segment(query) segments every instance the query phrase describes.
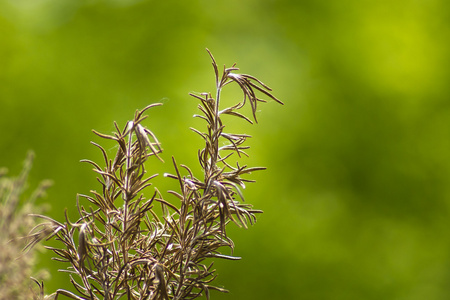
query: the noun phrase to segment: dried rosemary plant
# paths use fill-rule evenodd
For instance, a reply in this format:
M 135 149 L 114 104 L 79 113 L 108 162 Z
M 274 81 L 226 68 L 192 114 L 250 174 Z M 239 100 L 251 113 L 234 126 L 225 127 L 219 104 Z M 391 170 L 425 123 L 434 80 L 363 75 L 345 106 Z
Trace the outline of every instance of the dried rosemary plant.
M 104 167 L 92 161 L 84 160 L 93 165 L 101 186 L 101 192 L 91 191 L 93 195 L 78 195 L 77 202 L 79 219 L 72 223 L 67 216 L 63 223 L 44 216 L 39 216 L 47 221 L 47 227 L 39 227 L 35 233 L 39 235 L 44 228 L 52 227 L 52 237 L 62 242 L 63 248 L 47 247 L 57 255 L 56 260 L 70 264 L 66 271 L 77 293 L 59 289 L 53 296 L 64 295 L 73 299 L 172 299 L 194 299 L 204 295 L 209 299 L 210 290 L 227 291 L 211 284 L 216 277 L 212 262 L 207 258 L 218 258 L 235 260 L 240 258 L 222 254 L 220 248 L 225 247 L 234 248 L 233 241 L 227 236 L 225 228 L 230 221 L 244 227 L 256 221 L 255 213 L 262 213 L 244 202 L 241 190 L 249 180 L 240 176 L 265 168 L 235 165 L 230 162 L 232 155 L 246 155 L 244 143 L 249 135 L 225 133 L 221 115 L 232 115 L 252 123 L 251 119 L 238 112 L 246 103 L 250 104 L 255 122 L 258 102 L 265 102 L 256 95 L 261 94 L 283 104 L 270 93 L 271 89 L 254 77 L 235 73 L 236 67 L 227 68 L 220 74 L 214 59 L 209 50 L 216 77 L 216 94 L 214 99 L 210 93 L 191 95 L 200 101 L 198 117 L 206 121 L 206 131 L 192 130 L 201 136 L 206 146 L 198 152 L 198 158 L 204 173 L 200 179 L 185 165 L 180 165 L 172 158 L 175 172 L 164 176 L 178 181 L 179 191 L 167 191 L 179 199 L 178 205 L 165 201 L 157 188 L 151 196 L 144 195 L 144 190 L 150 186 L 150 182 L 156 175 L 146 176 L 145 162 L 152 157 L 158 158 L 161 151 L 160 144 L 154 134 L 142 124 L 147 110 L 161 104 L 153 104 L 135 113 L 134 119 L 121 128 L 115 123 L 116 132 L 111 136 L 95 132 L 98 136 L 115 141 L 118 145 L 117 152 L 112 159 L 100 145 L 92 143 L 102 151 L 104 159 Z M 237 83 L 243 93 L 243 100 L 234 106 L 219 110 L 222 88 L 231 83 Z M 163 215 L 158 215 L 153 208 L 156 204 L 161 205 Z M 80 198 L 87 199 L 91 207 L 86 207 L 79 202 Z M 229 142 L 222 146 L 224 140 Z

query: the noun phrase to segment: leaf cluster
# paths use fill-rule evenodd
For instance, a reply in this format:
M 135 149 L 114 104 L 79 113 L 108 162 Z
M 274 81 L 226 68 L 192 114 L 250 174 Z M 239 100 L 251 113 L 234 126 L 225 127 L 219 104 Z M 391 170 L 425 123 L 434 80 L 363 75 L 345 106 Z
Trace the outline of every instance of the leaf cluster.
M 216 277 L 212 258 L 236 260 L 241 258 L 223 254 L 222 249 L 227 247 L 234 250 L 234 242 L 227 236 L 226 226 L 230 221 L 245 228 L 256 221 L 256 214 L 263 211 L 253 209 L 252 205 L 245 203 L 241 189 L 245 188 L 245 183 L 251 181 L 241 176 L 265 168 L 235 165 L 230 162 L 232 155 L 247 156 L 245 142 L 250 136 L 243 134 L 225 133 L 221 115 L 230 115 L 253 122 L 238 111 L 249 102 L 256 122 L 256 103 L 265 101 L 256 95 L 261 93 L 280 103 L 270 92 L 270 88 L 251 75 L 235 74 L 237 67 L 225 68 L 219 76 L 218 67 L 210 52 L 216 79 L 216 95 L 215 99 L 208 93 L 192 96 L 200 101 L 198 117 L 206 121 L 206 130 L 202 131 L 192 128 L 205 142 L 204 148 L 199 150 L 198 157 L 203 173 L 201 178 L 196 177 L 187 165 L 179 165 L 173 157 L 174 174 L 164 174 L 169 178 L 177 180 L 178 190 L 167 191 L 179 200 L 178 205 L 165 200 L 157 189 L 148 197 L 145 193 L 155 175 L 146 176 L 145 162 L 152 156 L 160 159 L 161 147 L 155 135 L 140 123 L 146 118 L 144 111 L 161 104 L 152 104 L 140 111 L 122 129 L 115 123 L 116 132 L 110 136 L 93 131 L 100 137 L 112 140 L 118 144 L 114 158 L 108 157 L 108 153 L 99 144 L 93 143 L 103 153 L 104 167 L 90 160 L 83 160 L 93 166 L 101 186 L 101 192 L 91 191 L 91 195 L 77 195 L 78 220 L 72 223 L 66 215 L 65 222 L 59 222 L 43 215 L 47 226 L 36 228 L 35 234 L 40 235 L 44 229 L 50 227 L 52 232 L 49 238 L 54 238 L 62 242 L 63 248 L 47 247 L 57 255 L 56 260 L 69 264 L 68 268 L 61 271 L 68 272 L 77 294 L 64 290 L 58 290 L 53 296 L 64 295 L 73 299 L 194 299 L 204 295 L 209 299 L 211 290 L 227 291 L 211 284 Z M 239 85 L 243 93 L 243 100 L 234 106 L 219 110 L 222 88 L 233 82 Z M 162 214 L 156 213 L 155 204 L 161 205 Z M 82 205 L 79 198 L 87 199 L 89 207 Z M 222 141 L 228 141 L 221 147 Z

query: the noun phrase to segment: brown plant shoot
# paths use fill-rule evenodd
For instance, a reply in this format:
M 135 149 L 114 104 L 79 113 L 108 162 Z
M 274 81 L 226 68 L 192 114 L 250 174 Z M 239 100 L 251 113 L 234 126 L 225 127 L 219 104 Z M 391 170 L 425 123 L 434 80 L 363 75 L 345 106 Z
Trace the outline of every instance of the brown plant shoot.
M 226 226 L 230 221 L 245 228 L 256 221 L 256 214 L 262 212 L 243 202 L 242 188 L 253 180 L 242 178 L 248 174 L 265 168 L 243 166 L 231 162 L 233 155 L 247 156 L 245 142 L 250 136 L 245 134 L 224 133 L 225 126 L 221 119 L 222 115 L 231 115 L 253 123 L 251 119 L 238 112 L 249 102 L 255 122 L 257 103 L 266 101 L 257 96 L 261 94 L 283 104 L 271 94 L 271 89 L 253 76 L 234 73 L 239 69 L 234 65 L 220 73 L 213 57 L 209 51 L 215 73 L 216 87 L 215 99 L 208 93 L 190 95 L 200 101 L 198 117 L 206 121 L 206 131 L 190 128 L 203 139 L 205 146 L 197 154 L 203 173 L 201 177 L 196 177 L 188 166 L 178 164 L 172 156 L 174 173 L 164 175 L 177 181 L 178 190 L 167 191 L 178 199 L 178 205 L 165 200 L 157 189 L 149 197 L 146 192 L 151 185 L 151 181 L 157 174 L 148 176 L 144 163 L 150 158 L 160 158 L 161 148 L 157 137 L 142 124 L 146 117 L 144 112 L 161 104 L 152 104 L 135 113 L 134 119 L 121 128 L 115 123 L 116 132 L 110 136 L 93 131 L 99 136 L 117 143 L 118 147 L 114 157 L 110 157 L 100 145 L 93 143 L 102 152 L 104 160 L 102 165 L 89 160 L 83 160 L 92 165 L 101 187 L 101 191 L 91 191 L 91 195 L 77 195 L 77 205 L 79 217 L 75 222 L 69 220 L 67 213 L 64 222 L 59 222 L 48 217 L 39 216 L 49 222 L 52 232 L 51 236 L 62 242 L 62 248 L 46 247 L 56 254 L 56 260 L 70 265 L 62 272 L 67 272 L 75 291 L 58 290 L 52 295 L 56 299 L 60 294 L 73 299 L 158 299 L 165 300 L 194 299 L 204 295 L 209 300 L 211 290 L 228 291 L 212 284 L 216 276 L 212 259 L 223 259 L 236 260 L 241 258 L 223 254 L 220 249 L 227 247 L 234 250 L 234 243 L 226 234 Z M 235 82 L 243 92 L 243 100 L 236 105 L 220 110 L 220 98 L 223 87 Z M 158 215 L 154 209 L 155 204 L 161 206 L 162 214 Z M 89 202 L 89 208 L 82 204 L 81 197 Z M 48 227 L 37 227 L 37 234 L 43 229 Z M 224 140 L 229 143 L 222 146 Z

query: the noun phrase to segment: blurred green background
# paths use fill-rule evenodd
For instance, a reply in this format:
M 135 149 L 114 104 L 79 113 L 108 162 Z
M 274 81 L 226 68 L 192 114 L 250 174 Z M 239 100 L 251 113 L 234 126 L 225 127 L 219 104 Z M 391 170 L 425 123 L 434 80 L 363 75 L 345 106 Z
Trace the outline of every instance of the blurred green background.
M 237 63 L 242 71 L 256 76 L 274 89 L 274 94 L 286 104 L 281 106 L 272 101 L 260 106 L 259 124 L 253 126 L 231 118 L 230 131 L 252 134 L 249 165 L 268 167 L 268 171 L 252 174 L 259 181 L 246 189 L 246 199 L 265 212 L 250 230 L 230 228 L 230 233 L 236 244 L 235 255 L 243 257 L 240 262 L 216 261 L 219 276 L 216 283 L 230 290 L 230 294 L 213 293 L 212 299 L 448 299 L 450 294 L 450 29 L 450 3 L 444 0 L 386 0 L 372 1 L 350 0 L 231 0 L 227 1 L 51 0 L 0 0 L 0 165 L 17 174 L 28 149 L 34 149 L 36 156 L 30 186 L 45 178 L 53 179 L 55 183 L 44 202 L 52 203 L 48 215 L 62 221 L 65 207 L 75 219 L 75 195 L 99 188 L 89 165 L 80 163 L 80 159 L 100 160 L 100 153 L 89 141 L 101 142 L 90 130 L 112 133 L 114 119 L 123 125 L 136 110 L 154 102 L 163 102 L 164 106 L 153 109 L 145 123 L 163 143 L 165 164 L 150 161 L 149 172 L 172 172 L 171 155 L 198 172 L 196 153 L 202 141 L 187 128 L 203 124 L 194 118 L 197 102 L 187 93 L 214 91 L 213 71 L 205 47 L 212 51 L 219 65 Z M 49 268 L 54 275 L 45 283 L 48 294 L 59 288 L 70 288 L 66 274 L 55 271 L 63 265 L 50 260 L 50 254 L 41 254 L 39 266 Z M 156 179 L 159 189 L 175 188 L 170 180 Z

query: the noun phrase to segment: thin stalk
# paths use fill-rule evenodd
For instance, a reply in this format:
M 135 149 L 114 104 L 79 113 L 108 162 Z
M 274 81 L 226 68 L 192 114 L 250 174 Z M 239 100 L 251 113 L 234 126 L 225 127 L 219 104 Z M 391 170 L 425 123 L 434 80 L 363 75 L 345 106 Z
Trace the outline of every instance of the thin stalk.
M 131 186 L 130 182 L 131 178 L 131 172 L 130 172 L 132 164 L 132 153 L 131 149 L 132 145 L 132 136 L 133 124 L 130 123 L 131 121 L 128 124 L 128 144 L 126 156 L 126 161 L 125 188 L 123 193 L 124 203 L 123 221 L 122 226 L 123 234 L 126 234 L 128 227 L 128 207 L 130 199 L 128 199 L 130 192 Z M 126 240 L 121 241 L 123 255 L 124 265 L 128 264 L 128 241 Z M 126 278 L 126 272 L 125 275 Z
M 217 170 L 216 169 L 218 156 L 219 142 L 219 136 L 217 135 L 216 134 L 218 130 L 219 126 L 219 109 L 221 90 L 221 86 L 219 85 L 216 90 L 215 112 L 215 120 L 214 125 L 213 136 L 217 136 L 217 137 L 214 142 L 214 157 L 212 161 L 211 167 L 213 167 L 213 171 Z

